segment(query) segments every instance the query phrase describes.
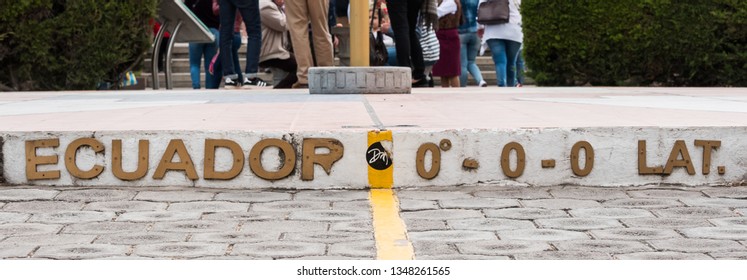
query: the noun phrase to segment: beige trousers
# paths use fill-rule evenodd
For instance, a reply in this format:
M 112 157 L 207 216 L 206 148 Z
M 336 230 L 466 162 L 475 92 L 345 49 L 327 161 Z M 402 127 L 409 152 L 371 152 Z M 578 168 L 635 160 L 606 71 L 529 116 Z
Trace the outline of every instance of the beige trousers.
M 313 66 L 314 61 L 312 55 L 315 55 L 317 66 L 334 66 L 334 60 L 333 47 L 328 25 L 328 18 L 329 0 L 290 0 L 285 2 L 286 19 L 290 32 L 294 54 L 298 65 L 297 74 L 299 84 L 308 84 L 308 69 Z M 314 54 L 311 53 L 308 28 L 310 21 L 313 35 Z

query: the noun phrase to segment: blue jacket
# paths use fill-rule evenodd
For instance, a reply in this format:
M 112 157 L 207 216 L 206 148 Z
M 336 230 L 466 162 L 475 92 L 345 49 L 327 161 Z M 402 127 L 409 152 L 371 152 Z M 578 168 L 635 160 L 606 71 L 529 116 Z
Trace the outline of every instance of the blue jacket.
M 478 24 L 476 20 L 479 0 L 461 0 L 461 5 L 463 16 L 463 23 L 458 28 L 458 33 L 466 33 L 477 32 Z

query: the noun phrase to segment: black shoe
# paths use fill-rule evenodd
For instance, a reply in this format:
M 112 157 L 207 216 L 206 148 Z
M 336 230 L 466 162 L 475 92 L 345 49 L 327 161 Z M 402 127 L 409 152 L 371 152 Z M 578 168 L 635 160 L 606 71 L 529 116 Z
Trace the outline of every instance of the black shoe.
M 224 88 L 227 89 L 236 89 L 240 87 L 241 86 L 236 78 L 225 77 L 224 80 Z
M 251 78 L 247 78 L 245 77 L 244 79 L 241 87 L 244 89 L 250 88 L 252 86 L 260 87 L 264 87 L 268 85 L 268 83 L 257 77 Z
M 412 88 L 428 87 L 428 83 L 429 85 L 427 78 L 423 78 L 418 81 L 414 83 L 412 83 Z

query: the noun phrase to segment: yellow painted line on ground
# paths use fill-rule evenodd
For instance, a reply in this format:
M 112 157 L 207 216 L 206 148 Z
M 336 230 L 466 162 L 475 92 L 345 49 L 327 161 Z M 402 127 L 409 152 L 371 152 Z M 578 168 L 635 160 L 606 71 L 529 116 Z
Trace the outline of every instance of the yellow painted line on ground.
M 392 189 L 370 189 L 370 202 L 372 210 L 374 234 L 376 242 L 377 254 L 377 259 L 382 260 L 410 260 L 414 259 L 414 250 L 412 245 L 407 236 L 406 228 L 404 222 L 399 215 L 399 202 L 396 195 Z

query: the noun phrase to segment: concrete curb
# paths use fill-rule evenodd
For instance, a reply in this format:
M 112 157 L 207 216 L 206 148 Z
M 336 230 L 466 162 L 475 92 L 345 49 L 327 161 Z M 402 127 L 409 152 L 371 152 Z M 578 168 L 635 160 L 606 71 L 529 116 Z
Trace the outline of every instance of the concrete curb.
M 309 92 L 312 94 L 409 94 L 411 91 L 411 82 L 412 78 L 410 68 L 404 67 L 313 67 L 309 69 Z

